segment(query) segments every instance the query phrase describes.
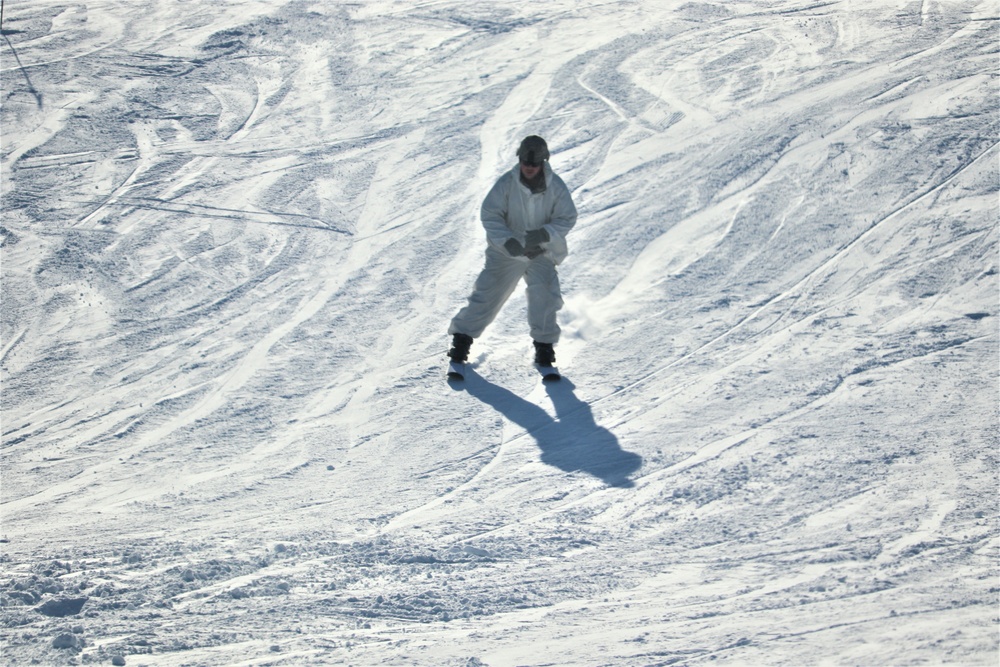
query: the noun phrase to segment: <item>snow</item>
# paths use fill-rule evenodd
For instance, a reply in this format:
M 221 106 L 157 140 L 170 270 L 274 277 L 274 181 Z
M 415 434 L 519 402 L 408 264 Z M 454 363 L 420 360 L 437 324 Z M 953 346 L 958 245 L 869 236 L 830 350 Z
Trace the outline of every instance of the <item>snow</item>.
M 0 636 L 6 664 L 239 665 L 995 665 L 998 657 L 998 166 L 997 5 L 987 1 L 485 2 L 374 0 L 346 3 L 274 0 L 194 2 L 15 0 L 3 8 L 2 79 L 2 462 Z M 486 245 L 476 216 L 482 198 L 526 134 L 544 135 L 581 214 L 560 273 L 565 299 L 559 383 L 542 383 L 532 366 L 523 295 L 518 294 L 474 347 L 465 384 L 446 382 L 447 323 L 467 297 Z M 40 610 L 70 607 L 86 597 L 80 613 L 53 618 Z

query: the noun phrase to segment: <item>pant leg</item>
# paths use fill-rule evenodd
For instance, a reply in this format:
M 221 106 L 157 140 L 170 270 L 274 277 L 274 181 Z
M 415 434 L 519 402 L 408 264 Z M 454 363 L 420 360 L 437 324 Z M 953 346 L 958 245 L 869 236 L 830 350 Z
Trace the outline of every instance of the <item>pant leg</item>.
M 558 342 L 561 331 L 557 321 L 557 314 L 563 305 L 559 281 L 555 264 L 545 256 L 532 260 L 525 274 L 527 286 L 527 301 L 528 319 L 531 335 L 535 341 L 553 344 Z
M 476 280 L 473 292 L 469 298 L 468 303 L 453 319 L 448 330 L 449 334 L 463 333 L 475 338 L 480 337 L 488 325 L 493 321 L 513 292 L 522 276 L 529 267 L 531 263 L 518 259 L 512 259 L 491 248 L 487 248 L 484 268 Z

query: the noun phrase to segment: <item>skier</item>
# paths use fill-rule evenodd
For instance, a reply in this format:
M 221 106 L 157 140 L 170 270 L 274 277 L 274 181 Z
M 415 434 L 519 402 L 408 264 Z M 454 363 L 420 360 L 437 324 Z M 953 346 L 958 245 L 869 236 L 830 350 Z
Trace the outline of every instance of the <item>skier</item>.
M 517 151 L 518 164 L 499 178 L 487 195 L 482 205 L 480 215 L 487 237 L 485 265 L 478 277 L 468 303 L 452 320 L 448 331 L 454 338 L 448 355 L 452 361 L 452 377 L 460 377 L 472 343 L 494 319 L 523 276 L 526 283 L 528 323 L 535 350 L 535 362 L 541 367 L 552 367 L 555 363 L 554 345 L 561 334 L 555 317 L 563 304 L 556 268 L 567 255 L 566 236 L 576 223 L 577 212 L 568 189 L 560 177 L 553 172 L 548 162 L 550 155 L 545 139 L 532 135 L 523 139 Z M 555 379 L 559 376 L 552 369 L 550 378 Z

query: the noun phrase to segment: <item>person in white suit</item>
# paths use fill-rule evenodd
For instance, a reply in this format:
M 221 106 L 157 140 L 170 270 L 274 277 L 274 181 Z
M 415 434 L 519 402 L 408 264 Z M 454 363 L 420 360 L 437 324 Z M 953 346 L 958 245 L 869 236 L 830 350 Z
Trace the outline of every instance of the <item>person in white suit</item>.
M 567 255 L 566 236 L 576 223 L 577 212 L 569 191 L 562 179 L 551 169 L 547 144 L 541 137 L 533 135 L 523 139 L 517 151 L 518 164 L 499 178 L 487 195 L 482 205 L 480 215 L 487 237 L 485 265 L 477 279 L 467 305 L 452 319 L 448 332 L 453 337 L 448 356 L 455 362 L 466 362 L 471 345 L 495 318 L 522 278 L 526 284 L 528 322 L 535 349 L 535 362 L 543 366 L 555 364 L 554 345 L 560 337 L 557 314 L 563 304 L 556 267 Z

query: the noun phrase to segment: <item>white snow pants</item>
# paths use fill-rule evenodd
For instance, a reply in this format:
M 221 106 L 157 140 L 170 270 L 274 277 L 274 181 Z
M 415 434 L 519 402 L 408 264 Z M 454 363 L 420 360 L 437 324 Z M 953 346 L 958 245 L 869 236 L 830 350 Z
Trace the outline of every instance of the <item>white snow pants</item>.
M 511 258 L 491 247 L 487 247 L 485 265 L 477 279 L 467 305 L 453 319 L 449 328 L 449 334 L 462 333 L 478 339 L 487 327 L 496 317 L 523 277 L 526 283 L 527 314 L 531 337 L 538 342 L 555 344 L 559 339 L 560 329 L 557 323 L 557 314 L 563 305 L 556 267 L 552 260 L 543 255 L 527 261 L 517 258 Z

